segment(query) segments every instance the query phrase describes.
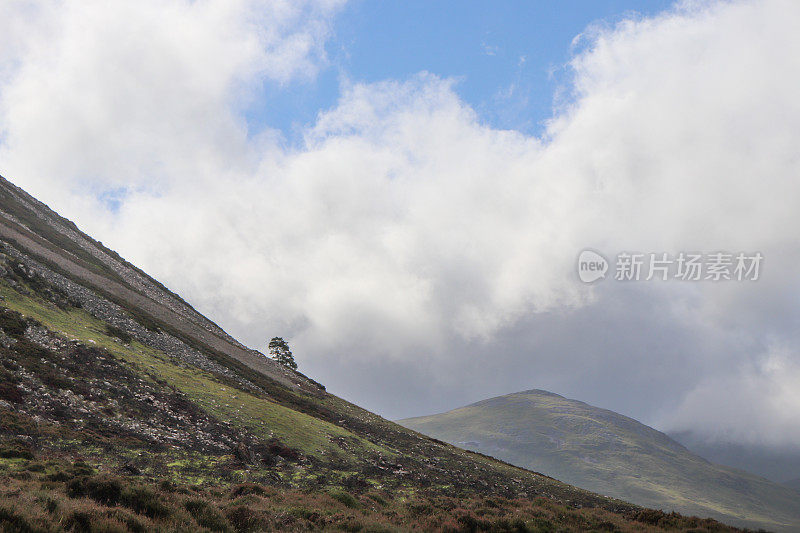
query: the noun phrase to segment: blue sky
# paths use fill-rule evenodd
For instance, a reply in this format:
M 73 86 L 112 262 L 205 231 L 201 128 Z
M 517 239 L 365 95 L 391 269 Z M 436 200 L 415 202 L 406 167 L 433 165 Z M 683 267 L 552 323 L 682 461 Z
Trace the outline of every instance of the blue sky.
M 269 82 L 246 115 L 252 132 L 260 131 L 266 124 L 281 131 L 289 142 L 297 141 L 302 126 L 313 123 L 318 112 L 333 107 L 338 98 L 342 81 L 369 83 L 389 79 L 402 80 L 422 71 L 457 80 L 456 90 L 460 97 L 479 113 L 481 120 L 493 127 L 518 130 L 531 134 L 540 133 L 543 121 L 552 115 L 553 98 L 557 87 L 567 82 L 569 72 L 565 65 L 570 57 L 573 39 L 593 23 L 612 25 L 624 17 L 652 15 L 669 7 L 672 1 L 601 0 L 527 1 L 520 0 L 447 2 L 426 0 L 397 1 L 374 1 L 358 0 L 348 5 L 336 18 L 332 36 L 326 47 L 329 63 L 314 80 L 295 82 L 282 86 Z

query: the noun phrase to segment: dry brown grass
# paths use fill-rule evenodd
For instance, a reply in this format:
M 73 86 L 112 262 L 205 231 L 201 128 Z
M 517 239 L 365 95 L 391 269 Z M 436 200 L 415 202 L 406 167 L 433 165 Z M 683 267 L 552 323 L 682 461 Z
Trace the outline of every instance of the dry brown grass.
M 0 530 L 26 532 L 79 531 L 99 532 L 202 531 L 243 532 L 268 531 L 444 531 L 459 532 L 602 531 L 639 532 L 672 530 L 725 531 L 732 530 L 713 521 L 652 511 L 618 514 L 597 508 L 579 510 L 545 498 L 532 500 L 477 497 L 460 499 L 434 494 L 392 494 L 375 488 L 358 495 L 341 491 L 310 491 L 284 490 L 264 485 L 248 484 L 209 487 L 181 486 L 165 482 L 158 486 L 130 478 L 88 474 L 82 473 L 64 481 L 50 481 L 74 475 L 75 469 L 60 477 L 34 473 L 3 478 L 0 483 Z

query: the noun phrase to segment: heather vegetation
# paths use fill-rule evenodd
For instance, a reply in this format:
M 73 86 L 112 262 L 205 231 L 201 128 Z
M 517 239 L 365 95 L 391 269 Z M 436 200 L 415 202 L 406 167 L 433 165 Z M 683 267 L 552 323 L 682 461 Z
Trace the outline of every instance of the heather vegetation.
M 433 493 L 395 493 L 377 488 L 361 491 L 284 489 L 269 485 L 228 483 L 211 485 L 145 481 L 134 475 L 117 476 L 97 473 L 93 467 L 81 462 L 71 464 L 50 460 L 2 460 L 4 484 L 0 490 L 0 522 L 7 531 L 121 531 L 142 532 L 170 530 L 231 532 L 328 530 L 357 532 L 426 531 L 472 532 L 633 531 L 689 530 L 702 531 L 726 531 L 730 529 L 713 521 L 654 511 L 639 510 L 618 514 L 597 508 L 580 509 L 545 498 L 522 499 L 482 496 L 459 498 Z

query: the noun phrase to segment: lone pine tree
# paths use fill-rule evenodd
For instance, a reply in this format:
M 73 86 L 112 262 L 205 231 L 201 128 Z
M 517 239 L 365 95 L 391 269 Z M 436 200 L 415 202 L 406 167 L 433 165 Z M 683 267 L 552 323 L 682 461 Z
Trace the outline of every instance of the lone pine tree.
M 271 358 L 284 366 L 296 370 L 297 366 L 292 353 L 286 341 L 280 337 L 273 337 L 269 343 L 268 347 Z

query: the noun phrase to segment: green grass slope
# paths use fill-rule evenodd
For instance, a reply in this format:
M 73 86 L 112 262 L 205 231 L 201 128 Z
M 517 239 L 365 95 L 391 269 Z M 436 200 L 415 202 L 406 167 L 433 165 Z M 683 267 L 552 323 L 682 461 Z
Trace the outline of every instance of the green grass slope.
M 744 472 L 712 464 L 689 451 L 662 433 L 622 415 L 544 391 L 532 390 L 489 399 L 441 414 L 402 420 L 401 424 L 424 434 L 528 468 L 590 490 L 650 507 L 711 516 L 730 523 L 770 529 L 800 530 L 800 496 L 790 489 Z

